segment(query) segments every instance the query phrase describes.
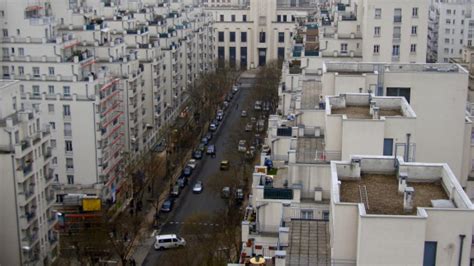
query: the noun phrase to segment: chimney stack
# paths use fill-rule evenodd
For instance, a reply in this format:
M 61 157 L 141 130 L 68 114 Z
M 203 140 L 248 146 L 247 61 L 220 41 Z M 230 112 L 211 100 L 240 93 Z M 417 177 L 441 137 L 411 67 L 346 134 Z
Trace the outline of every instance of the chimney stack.
M 378 120 L 379 118 L 379 112 L 380 108 L 375 106 L 374 108 L 373 106 L 373 118 L 374 120 Z
M 412 212 L 413 208 L 414 192 L 414 188 L 412 187 L 406 187 L 404 193 L 404 204 L 403 202 L 404 211 L 407 213 Z
M 405 191 L 406 186 L 407 188 L 406 180 L 407 182 L 407 174 L 405 173 L 400 173 L 399 176 L 398 189 L 399 193 L 404 193 Z

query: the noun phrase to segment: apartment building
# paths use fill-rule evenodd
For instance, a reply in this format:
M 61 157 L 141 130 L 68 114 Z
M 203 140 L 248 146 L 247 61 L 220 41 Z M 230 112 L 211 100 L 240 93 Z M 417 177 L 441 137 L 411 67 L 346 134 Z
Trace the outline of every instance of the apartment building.
M 0 265 L 48 265 L 54 261 L 58 255 L 58 234 L 53 230 L 56 223 L 56 216 L 53 206 L 56 198 L 53 183 L 54 179 L 52 161 L 55 154 L 51 146 L 51 134 L 50 127 L 35 109 L 29 109 L 22 103 L 20 91 L 21 81 L 0 80 L 0 169 L 2 169 L 2 184 L 0 188 L 1 201 L 0 208 L 2 215 L 0 219 L 0 236 L 4 244 L 0 252 Z
M 344 263 L 351 263 L 355 265 L 378 265 L 388 262 L 399 265 L 448 265 L 452 264 L 465 265 L 470 264 L 473 217 L 473 205 L 447 164 L 419 163 L 404 162 L 402 158 L 367 156 L 353 156 L 349 161 L 331 162 L 331 216 L 330 220 L 331 244 L 331 257 L 336 265 Z
M 463 46 L 472 46 L 473 35 L 474 31 L 474 19 L 472 19 L 472 11 L 474 3 L 462 0 L 444 1 L 435 0 L 431 2 L 429 10 L 428 39 L 428 49 L 427 60 L 430 62 L 449 62 L 449 58 L 458 58 L 462 56 L 462 50 Z
M 321 26 L 320 33 L 321 57 L 331 59 L 370 62 L 390 62 L 413 63 L 426 63 L 428 10 L 428 2 L 421 0 L 414 1 L 402 0 L 393 1 L 371 0 L 364 0 L 360 1 L 334 2 L 329 5 L 320 5 L 319 21 Z
M 283 60 L 288 56 L 295 32 L 298 21 L 304 21 L 308 14 L 308 9 L 302 8 L 278 8 L 276 0 L 260 1 L 250 1 L 249 6 L 217 7 L 207 7 L 206 10 L 212 13 L 214 20 L 214 37 L 216 41 L 216 46 L 215 54 L 219 62 L 228 61 L 230 66 L 234 66 L 243 69 L 248 69 L 263 65 L 273 60 Z

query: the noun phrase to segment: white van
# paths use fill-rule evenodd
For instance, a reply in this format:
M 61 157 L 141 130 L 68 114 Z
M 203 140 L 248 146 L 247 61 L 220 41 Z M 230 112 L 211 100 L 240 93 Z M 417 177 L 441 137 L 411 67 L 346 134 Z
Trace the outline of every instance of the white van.
M 157 250 L 161 250 L 171 248 L 183 247 L 186 245 L 186 241 L 182 238 L 174 234 L 169 234 L 167 235 L 159 235 L 155 236 L 155 241 L 154 248 Z

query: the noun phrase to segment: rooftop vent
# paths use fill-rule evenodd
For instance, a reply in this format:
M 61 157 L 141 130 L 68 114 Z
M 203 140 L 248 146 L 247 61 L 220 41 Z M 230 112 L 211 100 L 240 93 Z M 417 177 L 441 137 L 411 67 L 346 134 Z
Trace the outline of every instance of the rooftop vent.
M 406 187 L 404 191 L 404 199 L 403 204 L 404 210 L 407 214 L 408 213 L 413 211 L 413 207 L 414 193 L 415 192 L 413 187 Z

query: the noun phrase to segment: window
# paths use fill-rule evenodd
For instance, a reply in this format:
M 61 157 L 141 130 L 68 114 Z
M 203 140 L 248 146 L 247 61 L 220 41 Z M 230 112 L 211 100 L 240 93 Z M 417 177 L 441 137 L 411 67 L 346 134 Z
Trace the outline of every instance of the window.
M 49 75 L 55 75 L 55 71 L 54 67 L 48 67 L 48 71 Z
M 410 52 L 412 53 L 416 53 L 416 44 L 411 44 L 410 48 Z
M 55 139 L 51 139 L 50 142 L 51 148 L 56 148 L 57 144 L 57 141 Z
M 278 51 L 277 52 L 278 56 L 278 60 L 279 60 L 283 61 L 285 57 L 285 48 L 281 47 L 278 47 Z
M 374 36 L 378 37 L 379 35 L 380 37 L 380 28 L 381 27 L 378 26 L 374 27 Z
M 313 210 L 301 210 L 300 220 L 301 219 L 309 220 L 313 219 Z
M 220 15 L 220 21 L 223 22 L 224 20 L 224 15 Z
M 348 44 L 346 43 L 341 43 L 341 53 L 347 53 Z
M 70 105 L 63 105 L 63 115 L 66 116 L 70 116 L 71 114 Z
M 375 54 L 379 54 L 380 49 L 380 45 L 374 45 L 373 49 L 373 53 Z
M 36 77 L 40 77 L 40 71 L 39 67 L 34 67 L 32 68 L 33 74 L 33 76 Z
M 230 43 L 231 42 L 235 42 L 235 32 L 229 32 Z
M 2 30 L 3 34 L 3 37 L 8 37 L 8 29 L 4 29 Z
M 224 32 L 218 32 L 218 41 L 220 42 L 224 42 Z
M 53 130 L 57 129 L 55 127 L 55 122 L 49 122 L 49 124 L 52 130 Z
M 277 22 L 281 22 L 281 15 L 277 15 Z
M 451 9 L 447 9 L 446 12 L 447 15 L 451 15 Z
M 387 96 L 400 96 L 405 97 L 405 98 L 409 104 L 410 102 L 410 88 L 394 87 L 387 87 Z
M 218 63 L 223 65 L 225 60 L 225 48 L 223 47 L 218 47 Z
M 414 7 L 413 9 L 412 7 L 412 17 L 418 17 L 418 7 Z
M 446 28 L 448 29 L 445 29 L 445 34 L 450 34 L 450 29 Z
M 24 48 L 19 48 L 19 54 L 20 56 L 24 56 Z
M 400 39 L 401 37 L 401 27 L 399 26 L 395 26 L 393 29 L 393 39 Z
M 468 46 L 472 46 L 472 40 L 468 40 Z
M 412 26 L 411 29 L 411 35 L 417 35 L 417 26 Z
M 280 43 L 284 43 L 285 37 L 285 33 L 283 32 L 279 32 L 278 35 L 278 42 Z
M 53 95 L 55 93 L 54 90 L 54 86 L 50 85 L 48 87 L 48 94 Z
M 450 19 L 446 19 L 446 24 L 451 24 L 451 20 Z
M 67 180 L 68 184 L 74 184 L 74 176 L 72 175 L 67 175 Z
M 260 32 L 259 35 L 259 42 L 261 43 L 265 43 L 266 41 L 266 36 L 265 34 L 267 33 L 263 32 Z
M 287 15 L 283 15 L 283 22 L 287 22 Z
M 449 48 L 444 48 L 444 52 L 445 54 L 449 53 Z
M 38 85 L 33 85 L 32 88 L 32 94 L 35 96 L 39 96 L 40 94 L 40 89 Z
M 66 140 L 65 143 L 65 148 L 66 152 L 70 152 L 73 151 L 72 141 L 68 140 Z
M 241 69 L 246 69 L 247 67 L 247 47 L 241 47 L 240 50 L 240 57 L 241 55 L 240 61 Z
M 247 42 L 247 32 L 241 32 L 241 42 Z
M 392 156 L 393 154 L 393 147 L 394 147 L 393 143 L 393 139 L 391 138 L 384 138 L 383 149 L 383 155 L 386 156 Z
M 63 93 L 65 97 L 69 97 L 71 96 L 70 87 L 68 86 L 63 86 Z
M 450 40 L 449 38 L 445 38 L 444 41 L 445 44 L 449 44 Z
M 48 112 L 50 113 L 54 113 L 54 104 L 48 104 Z
M 231 21 L 234 22 L 235 22 L 235 15 L 231 15 Z
M 402 21 L 401 8 L 395 8 L 394 11 L 394 22 L 396 23 L 400 23 Z
M 392 56 L 397 57 L 399 56 L 399 45 L 393 45 L 392 52 Z
M 24 75 L 24 67 L 23 66 L 20 66 L 18 67 L 19 75 Z
M 245 15 L 242 16 L 242 21 L 245 22 L 247 21 L 247 16 Z
M 375 8 L 375 19 L 380 19 L 382 14 L 382 9 L 380 8 Z
M 230 67 L 235 67 L 236 65 L 236 48 L 234 47 L 229 47 L 229 63 Z
M 423 262 L 423 266 L 436 265 L 437 244 L 437 242 L 435 241 L 425 241 L 424 246 Z
M 67 136 L 72 136 L 72 128 L 71 123 L 66 123 L 68 122 L 64 123 L 64 135 Z

